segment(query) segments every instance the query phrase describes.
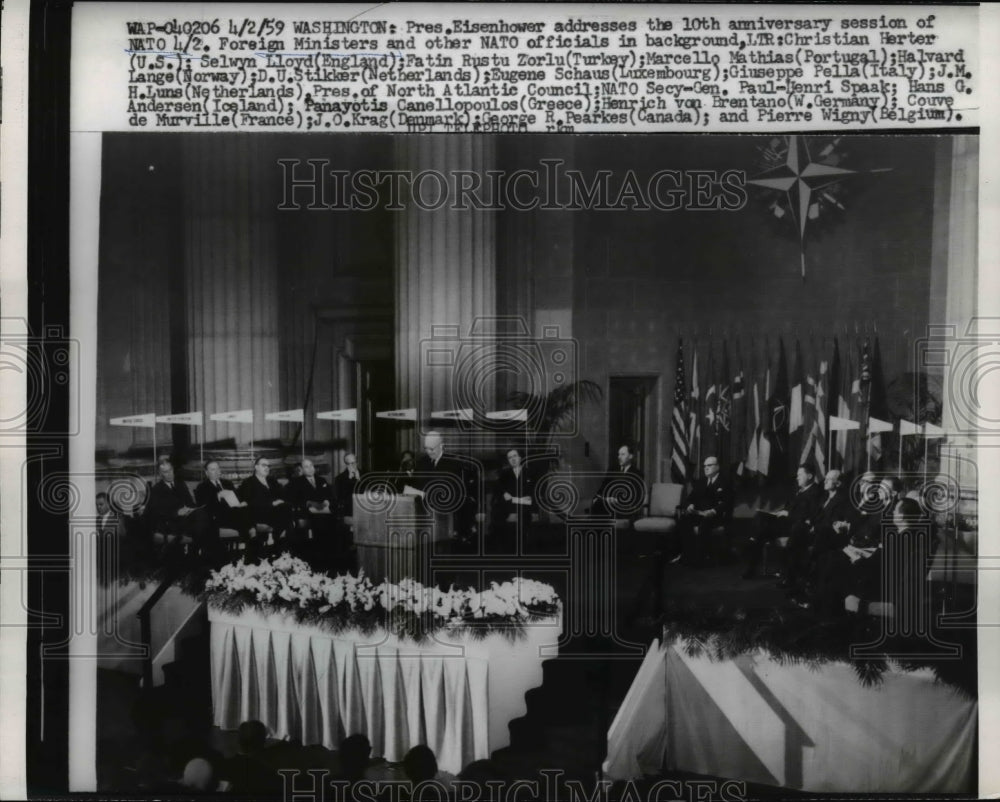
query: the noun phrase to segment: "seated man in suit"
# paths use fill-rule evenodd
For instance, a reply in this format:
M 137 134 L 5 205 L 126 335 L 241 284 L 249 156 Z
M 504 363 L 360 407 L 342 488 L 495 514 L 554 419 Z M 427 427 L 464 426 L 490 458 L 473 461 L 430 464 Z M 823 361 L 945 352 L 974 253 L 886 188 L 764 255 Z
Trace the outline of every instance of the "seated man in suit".
M 610 469 L 606 475 L 600 488 L 594 498 L 591 509 L 593 515 L 604 517 L 632 517 L 640 511 L 645 495 L 642 473 L 634 463 L 634 453 L 630 445 L 622 444 L 617 453 L 617 467 Z M 631 480 L 637 483 L 634 487 L 622 484 Z M 630 478 L 623 480 L 623 475 Z
M 755 575 L 765 544 L 782 537 L 799 538 L 807 535 L 821 500 L 822 490 L 815 480 L 815 471 L 811 465 L 804 464 L 799 466 L 796 473 L 796 491 L 790 502 L 783 508 L 776 511 L 758 511 L 755 517 L 755 531 L 748 541 L 746 552 L 746 569 L 743 575 L 743 579 L 750 579 Z
M 253 523 L 250 519 L 247 503 L 238 500 L 233 483 L 221 477 L 221 469 L 218 461 L 210 460 L 204 466 L 205 478 L 196 486 L 194 496 L 196 503 L 207 511 L 217 530 L 221 528 L 235 529 L 242 540 L 246 540 Z M 231 502 L 236 502 L 234 507 Z
M 356 454 L 348 453 L 343 458 L 345 468 L 342 472 L 338 473 L 334 479 L 334 493 L 340 517 L 348 517 L 353 515 L 353 497 L 361 477 L 357 464 Z
M 828 552 L 821 558 L 816 571 L 816 579 L 808 601 L 801 602 L 802 606 L 814 606 L 822 615 L 835 616 L 848 612 L 867 612 L 877 615 L 892 616 L 896 606 L 915 603 L 920 597 L 912 591 L 924 581 L 925 561 L 916 557 L 919 546 L 914 540 L 918 532 L 930 528 L 918 504 L 914 499 L 896 500 L 890 497 L 887 508 L 870 516 L 863 526 L 852 532 L 848 543 L 842 549 Z M 887 570 L 886 557 L 893 561 L 892 570 Z M 890 550 L 885 548 L 890 536 L 894 541 Z
M 433 494 L 429 500 L 427 494 L 434 482 L 434 473 L 454 477 L 455 482 L 449 482 L 449 490 L 441 492 L 442 497 L 449 498 L 452 486 L 460 496 L 456 503 L 448 505 L 449 509 L 457 507 L 452 513 L 453 539 L 462 542 L 470 542 L 475 532 L 475 518 L 477 499 L 476 476 L 466 463 L 451 455 L 445 453 L 442 434 L 432 430 L 424 437 L 424 452 L 418 459 L 414 476 L 417 483 L 416 488 L 425 508 L 433 512 L 443 512 L 434 509 Z
M 719 551 L 712 542 L 713 530 L 720 526 L 725 527 L 732 517 L 733 505 L 733 492 L 731 486 L 720 474 L 719 460 L 714 456 L 708 456 L 703 463 L 704 477 L 696 481 L 678 522 L 678 529 L 682 552 L 673 561 L 683 558 L 685 563 L 692 567 L 701 567 L 709 560 L 713 551 Z
M 256 459 L 254 463 L 253 474 L 244 479 L 239 488 L 238 495 L 248 506 L 253 524 L 266 524 L 272 528 L 274 540 L 278 539 L 291 529 L 293 515 L 291 506 L 285 501 L 283 493 L 277 482 L 269 476 L 270 467 L 266 458 L 262 456 Z
M 302 474 L 290 481 L 286 489 L 286 495 L 293 508 L 297 524 L 303 528 L 311 530 L 315 538 L 323 539 L 329 542 L 335 528 L 335 519 L 333 507 L 333 496 L 331 486 L 323 477 L 316 474 L 316 469 L 312 460 L 304 459 L 301 464 Z
M 791 533 L 785 556 L 785 566 L 777 586 L 796 592 L 801 584 L 808 579 L 819 556 L 827 551 L 842 548 L 846 543 L 847 519 L 850 512 L 850 504 L 846 492 L 842 489 L 842 472 L 835 469 L 827 472 L 824 478 L 823 490 L 807 529 L 798 529 Z
M 210 545 L 214 531 L 210 517 L 205 509 L 197 507 L 186 484 L 176 479 L 173 465 L 169 458 L 163 456 L 158 463 L 158 479 L 151 489 L 147 513 L 152 533 L 163 535 L 167 548 L 179 545 L 187 538 L 198 548 L 203 548 Z
M 523 464 L 520 451 L 513 447 L 506 454 L 508 464 L 500 472 L 494 492 L 491 512 L 492 536 L 493 540 L 508 540 L 510 535 L 514 535 L 514 543 L 519 532 L 523 537 L 531 520 L 531 514 L 534 510 L 534 481 Z M 509 522 L 512 515 L 515 517 Z

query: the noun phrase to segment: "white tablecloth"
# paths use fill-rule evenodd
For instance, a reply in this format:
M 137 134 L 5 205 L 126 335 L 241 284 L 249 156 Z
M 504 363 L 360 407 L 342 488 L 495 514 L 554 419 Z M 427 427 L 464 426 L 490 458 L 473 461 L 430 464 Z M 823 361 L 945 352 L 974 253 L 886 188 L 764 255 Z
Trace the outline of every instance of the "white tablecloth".
M 400 762 L 410 747 L 424 742 L 434 750 L 440 769 L 455 774 L 473 760 L 488 758 L 492 751 L 509 744 L 508 722 L 526 713 L 524 693 L 542 682 L 542 661 L 555 655 L 561 631 L 561 616 L 527 626 L 525 638 L 514 642 L 495 634 L 481 640 L 446 635 L 419 645 L 381 633 L 366 636 L 355 632 L 334 635 L 318 627 L 302 625 L 283 615 L 263 615 L 248 611 L 236 616 L 210 610 L 212 687 L 215 726 L 232 731 L 243 721 L 257 719 L 266 724 L 275 738 L 289 737 L 335 749 L 344 736 L 360 732 L 370 739 L 373 755 Z
M 802 664 L 781 665 L 762 653 L 716 663 L 706 657 L 690 657 L 676 644 L 662 649 L 655 640 L 609 731 L 606 775 L 620 779 L 677 770 L 817 792 L 891 792 L 930 793 L 974 791 L 977 704 L 948 686 L 936 683 L 930 671 L 905 672 L 889 669 L 880 685 L 865 688 L 849 664 L 832 662 L 819 667 Z

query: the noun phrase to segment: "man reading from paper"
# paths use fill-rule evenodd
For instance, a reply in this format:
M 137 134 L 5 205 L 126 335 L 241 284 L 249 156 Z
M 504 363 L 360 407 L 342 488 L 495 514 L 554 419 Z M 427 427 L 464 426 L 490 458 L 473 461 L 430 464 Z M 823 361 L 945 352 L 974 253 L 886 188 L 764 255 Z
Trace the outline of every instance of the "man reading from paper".
M 443 437 L 439 432 L 433 431 L 427 433 L 424 439 L 424 453 L 417 460 L 414 484 L 405 486 L 404 494 L 415 495 L 422 499 L 426 499 L 426 492 L 435 481 L 434 474 L 439 474 L 454 477 L 458 484 L 443 493 L 446 498 L 453 490 L 462 494 L 461 503 L 453 514 L 453 538 L 458 541 L 467 542 L 471 540 L 474 529 L 476 502 L 474 488 L 474 479 L 466 469 L 462 461 L 445 453 Z
M 148 513 L 153 533 L 162 535 L 167 547 L 189 538 L 197 548 L 207 545 L 212 538 L 214 530 L 210 517 L 204 508 L 197 507 L 185 482 L 176 480 L 174 466 L 168 457 L 161 457 L 158 463 L 159 480 L 151 488 Z

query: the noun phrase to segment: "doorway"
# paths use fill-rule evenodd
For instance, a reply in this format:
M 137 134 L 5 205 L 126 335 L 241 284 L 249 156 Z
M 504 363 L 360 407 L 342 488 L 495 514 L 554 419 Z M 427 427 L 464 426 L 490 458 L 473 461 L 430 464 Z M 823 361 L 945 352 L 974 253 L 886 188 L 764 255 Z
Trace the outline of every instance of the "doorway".
M 654 413 L 654 406 L 657 376 L 620 376 L 610 378 L 609 395 L 609 440 L 608 445 L 609 461 L 613 466 L 619 446 L 628 442 L 634 447 L 634 464 L 641 470 L 648 481 L 653 481 L 654 455 L 654 445 L 657 441 L 657 430 L 658 422 Z

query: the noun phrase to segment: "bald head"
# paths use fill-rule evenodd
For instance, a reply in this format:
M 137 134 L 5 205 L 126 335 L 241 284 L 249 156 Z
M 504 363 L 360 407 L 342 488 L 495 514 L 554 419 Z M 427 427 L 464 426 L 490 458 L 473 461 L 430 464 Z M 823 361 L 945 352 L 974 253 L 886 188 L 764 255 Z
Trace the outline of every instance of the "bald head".
M 426 434 L 424 438 L 424 449 L 428 456 L 433 460 L 439 459 L 443 451 L 443 439 L 441 434 L 435 431 L 431 431 Z
M 200 791 L 211 791 L 215 789 L 215 780 L 213 767 L 209 761 L 203 758 L 194 758 L 187 763 L 183 771 L 182 785 Z

